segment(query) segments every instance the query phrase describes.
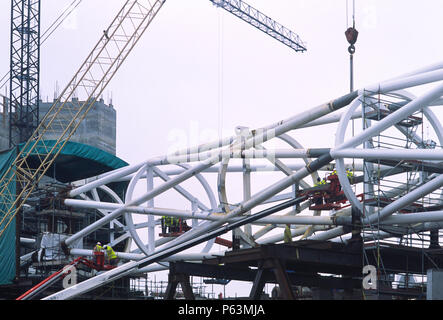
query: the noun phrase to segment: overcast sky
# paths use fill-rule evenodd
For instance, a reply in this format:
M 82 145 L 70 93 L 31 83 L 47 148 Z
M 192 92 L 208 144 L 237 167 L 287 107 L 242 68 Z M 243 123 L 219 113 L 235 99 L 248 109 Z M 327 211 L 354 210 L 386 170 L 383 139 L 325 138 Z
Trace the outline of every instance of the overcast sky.
M 307 45 L 307 53 L 297 53 L 222 9 L 218 9 L 208 0 L 167 0 L 157 17 L 103 94 L 106 103 L 111 96 L 117 115 L 117 155 L 129 163 L 136 163 L 167 152 L 179 143 L 176 138 L 181 134 L 188 144 L 195 145 L 220 134 L 233 135 L 235 126 L 240 125 L 256 128 L 281 120 L 345 94 L 349 91 L 349 57 L 344 32 L 347 28 L 345 0 L 247 0 L 248 3 L 298 34 Z M 442 60 L 443 41 L 441 41 L 443 0 L 356 0 L 356 27 L 360 34 L 356 45 L 355 64 L 355 89 Z M 41 95 L 43 100 L 53 100 L 56 81 L 62 90 L 122 5 L 124 0 L 83 0 L 78 9 L 63 26 L 59 28 L 43 46 L 41 52 Z M 10 1 L 0 1 L 0 21 L 4 24 L 0 31 L 0 76 L 9 70 L 10 7 Z M 334 140 L 334 126 L 323 129 L 319 140 L 319 129 L 304 130 L 297 139 L 306 147 L 331 147 Z M 42 30 L 46 29 L 72 0 L 42 0 Z
M 104 97 L 107 102 L 111 94 L 117 113 L 117 155 L 131 163 L 141 161 L 151 156 L 165 153 L 177 143 L 176 132 L 186 133 L 190 144 L 198 143 L 216 133 L 232 134 L 236 125 L 259 127 L 290 116 L 346 93 L 349 89 L 349 59 L 344 32 L 346 28 L 346 0 L 249 0 L 250 4 L 296 33 L 307 43 L 308 52 L 297 53 L 229 13 L 216 7 L 208 0 L 168 0 L 138 45 L 105 91 Z M 356 0 L 356 26 L 360 33 L 356 46 L 355 65 L 355 88 L 394 76 L 441 59 L 442 47 L 439 31 L 443 29 L 443 22 L 439 15 L 443 6 L 442 1 Z M 115 0 L 83 0 L 75 14 L 44 44 L 41 54 L 41 95 L 44 100 L 53 98 L 56 81 L 62 90 L 124 2 Z M 46 29 L 72 0 L 42 0 L 42 30 Z M 4 25 L 0 30 L 1 43 L 9 43 L 10 1 L 0 1 L 0 18 Z M 0 48 L 0 75 L 9 69 L 9 48 L 5 45 Z M 308 131 L 306 145 L 327 147 L 318 141 L 308 139 L 313 131 Z

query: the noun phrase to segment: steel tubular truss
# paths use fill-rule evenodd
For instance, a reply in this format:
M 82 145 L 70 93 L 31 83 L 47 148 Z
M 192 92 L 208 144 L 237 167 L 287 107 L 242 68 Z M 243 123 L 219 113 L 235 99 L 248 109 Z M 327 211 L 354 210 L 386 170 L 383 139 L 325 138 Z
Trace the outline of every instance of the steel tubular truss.
M 279 41 L 297 52 L 302 52 L 306 51 L 306 44 L 301 40 L 299 36 L 279 23 L 275 21 L 243 1 L 241 0 L 210 0 L 215 5 L 222 8 L 238 17 L 248 23 Z
M 38 182 L 52 164 L 65 145 L 73 134 L 110 81 L 163 5 L 166 0 L 128 0 L 101 37 L 96 45 L 74 76 L 44 117 L 30 138 L 20 151 L 9 170 L 0 181 L 0 196 L 3 201 L 0 212 L 0 236 L 12 221 L 17 212 L 35 188 Z M 56 142 L 50 146 L 44 143 L 43 136 L 54 131 L 62 132 Z M 27 160 L 30 155 L 38 156 L 40 165 L 36 168 L 31 168 Z M 66 103 L 75 95 L 85 96 L 85 100 L 74 99 L 73 103 Z M 18 185 L 17 197 L 11 193 L 11 185 Z
M 242 248 L 249 248 L 283 241 L 285 226 L 290 225 L 290 237 L 296 240 L 350 241 L 357 231 L 365 241 L 388 239 L 401 240 L 401 235 L 443 228 L 442 193 L 443 181 L 438 160 L 443 158 L 443 128 L 430 107 L 443 105 L 443 64 L 437 64 L 385 81 L 365 87 L 289 118 L 254 130 L 242 127 L 235 128 L 235 135 L 158 157 L 101 175 L 71 190 L 64 201 L 66 206 L 101 210 L 103 217 L 65 240 L 63 246 L 70 255 L 92 255 L 91 250 L 70 248 L 71 244 L 85 237 L 99 228 L 112 223 L 120 224 L 116 238 L 110 242 L 114 244 L 129 238 L 135 241 L 138 250 L 116 253 L 126 262 L 114 269 L 47 297 L 44 299 L 70 299 L 124 276 L 167 269 L 170 261 L 198 261 L 221 255 L 219 251 L 210 253 L 216 238 L 234 230 Z M 298 129 L 309 126 L 319 126 L 336 122 L 337 126 L 335 145 L 323 148 L 306 149 L 295 139 Z M 130 181 L 124 201 L 114 197 L 115 202 L 103 202 L 91 196 L 97 188 L 106 188 L 106 184 L 117 181 Z M 161 217 L 166 215 L 188 220 L 192 225 L 191 229 L 166 237 L 158 235 Z M 228 177 L 235 174 L 242 174 L 243 201 L 235 202 L 229 196 L 229 190 L 236 187 Z M 192 209 L 185 211 L 182 203 L 171 200 L 169 208 L 157 207 L 155 199 L 166 195 L 177 192 Z M 396 147 L 382 148 L 376 142 L 380 135 L 407 142 Z M 350 136 L 348 126 L 353 119 L 362 119 L 365 129 Z M 422 126 L 426 121 L 433 130 L 431 139 L 426 139 L 415 126 Z M 205 191 L 203 196 L 194 196 L 194 190 L 182 184 L 192 180 Z M 429 91 L 417 97 L 407 90 L 424 85 L 430 86 Z M 382 191 L 387 200 L 375 198 L 374 183 L 385 184 Z M 281 171 L 285 176 L 272 181 L 264 175 L 266 171 Z M 336 169 L 336 176 L 329 173 L 325 184 L 316 187 L 317 177 Z M 284 149 L 272 147 L 275 140 L 282 140 L 291 147 Z M 218 177 L 216 186 L 211 186 L 205 177 L 216 173 Z M 253 194 L 252 181 L 264 180 L 259 191 Z M 136 196 L 134 190 L 138 183 L 145 184 L 145 192 Z M 145 222 L 135 223 L 133 214 L 147 215 Z M 204 245 L 200 252 L 188 253 L 183 252 L 200 244 Z M 304 162 L 296 165 L 285 163 L 286 159 L 300 159 Z M 145 230 L 149 240 L 143 242 L 138 233 Z M 417 169 L 421 170 L 420 176 L 413 174 Z M 378 227 L 388 231 L 374 232 Z M 321 193 L 322 204 L 316 203 Z M 236 158 L 242 165 L 235 165 Z M 355 174 L 350 178 L 349 170 Z
M 146 160 L 93 178 L 65 192 L 64 206 L 98 211 L 103 217 L 63 240 L 62 247 L 67 256 L 92 256 L 92 250 L 72 248 L 74 244 L 104 226 L 110 225 L 113 232 L 108 242 L 112 245 L 131 239 L 138 248 L 132 251 L 129 245 L 116 255 L 125 262 L 115 268 L 51 295 L 43 299 L 71 299 L 122 277 L 168 269 L 168 262 L 185 261 L 201 261 L 221 254 L 210 252 L 216 239 L 230 232 L 234 233 L 240 247 L 245 248 L 294 240 L 349 241 L 359 231 L 364 240 L 399 239 L 408 234 L 431 231 L 443 228 L 442 189 L 443 128 L 430 107 L 443 105 L 443 63 L 438 63 L 388 80 L 364 87 L 288 118 L 254 130 L 238 126 L 232 136 Z M 128 0 L 68 85 L 43 119 L 0 182 L 1 209 L 0 236 L 35 188 L 39 180 L 45 173 L 155 16 L 165 1 Z M 212 1 L 274 37 L 286 40 L 290 37 L 282 27 L 241 1 Z M 337 123 L 334 145 L 322 148 L 307 148 L 297 141 L 298 129 Z M 190 221 L 191 227 L 168 235 L 158 233 L 162 216 L 171 216 Z M 108 187 L 108 183 L 129 181 L 124 201 Z M 236 173 L 241 174 L 242 200 L 233 200 L 231 190 L 238 191 L 229 178 Z M 45 145 L 42 135 L 56 128 L 64 132 L 53 146 Z M 156 200 L 171 193 L 186 202 L 170 201 L 167 208 L 159 207 Z M 349 123 L 356 119 L 362 119 L 362 131 L 350 134 Z M 409 90 L 417 86 L 430 86 L 429 90 L 417 98 Z M 426 121 L 433 130 L 431 138 L 425 137 L 418 129 Z M 30 155 L 37 156 L 41 153 L 39 167 L 31 167 L 27 160 Z M 76 94 L 84 95 L 84 103 L 64 104 Z M 215 186 L 206 180 L 209 174 L 218 174 Z M 266 178 L 265 171 L 276 171 L 284 174 Z M 141 222 L 135 221 L 134 214 L 145 215 L 147 219 Z M 296 37 L 294 50 L 305 50 Z M 202 245 L 200 252 L 189 253 L 184 251 Z M 189 188 L 187 182 L 201 189 L 198 197 L 194 188 Z M 104 193 L 112 202 L 101 201 L 100 195 Z M 277 274 L 282 282 L 289 283 L 284 274 Z M 275 147 L 283 142 L 290 146 L 285 149 Z M 147 232 L 147 242 L 141 239 L 142 230 Z M 392 145 L 395 140 L 406 140 L 405 144 Z M 287 163 L 286 159 L 303 161 L 297 164 Z M 389 136 L 394 139 L 381 141 L 380 136 Z M 134 191 L 143 184 L 145 192 Z M 317 179 L 324 176 L 325 181 L 319 185 Z M 257 286 L 263 281 L 258 276 Z

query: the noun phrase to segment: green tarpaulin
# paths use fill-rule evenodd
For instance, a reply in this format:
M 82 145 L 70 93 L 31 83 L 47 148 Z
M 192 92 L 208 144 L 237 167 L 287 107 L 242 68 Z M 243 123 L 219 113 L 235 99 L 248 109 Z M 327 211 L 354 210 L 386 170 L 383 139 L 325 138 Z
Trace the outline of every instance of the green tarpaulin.
M 116 169 L 129 165 L 126 162 L 113 155 L 94 147 L 88 145 L 72 142 L 67 142 L 63 149 L 55 160 L 51 167 L 47 170 L 46 175 L 54 178 L 61 182 L 71 182 L 91 177 Z M 15 276 L 16 270 L 15 262 L 16 252 L 16 236 L 15 217 L 0 237 L 0 285 L 11 284 Z M 55 144 L 54 140 L 39 141 L 39 143 L 31 154 L 28 155 L 27 164 L 30 168 L 37 168 L 47 153 Z M 17 148 L 0 153 L 0 178 L 4 176 L 6 172 L 15 160 L 17 153 Z M 128 183 L 116 183 L 110 186 L 121 196 Z M 15 183 L 11 183 L 9 190 L 11 195 L 15 195 Z M 5 226 L 9 219 L 5 219 L 5 221 L 0 225 L 1 229 Z M 5 199 L 1 199 L 0 206 L 4 206 Z M 8 211 L 2 207 L 1 212 Z M 0 220 L 4 217 L 0 213 Z M 23 148 L 24 144 L 18 147 Z
M 3 230 L 6 225 L 10 223 L 0 238 L 0 284 L 11 284 L 15 276 L 16 271 L 15 254 L 16 229 L 15 222 L 15 218 L 9 223 L 9 217 L 15 214 L 12 212 L 0 225 L 0 230 Z M 0 153 L 0 178 L 3 177 L 8 169 L 14 161 L 16 155 L 15 150 Z M 7 186 L 11 195 L 15 195 L 15 183 L 11 183 Z M 8 205 L 5 205 L 5 201 L 1 201 L 0 206 L 1 212 L 7 211 Z M 3 220 L 3 215 L 0 215 L 0 219 Z
M 79 143 L 68 141 L 52 166 L 47 170 L 46 175 L 54 177 L 61 182 L 70 182 L 86 178 L 107 172 L 119 168 L 129 165 L 126 162 L 113 155 L 94 147 Z M 46 152 L 52 149 L 56 141 L 52 140 L 46 140 L 40 142 L 29 156 L 27 160 L 28 164 L 31 168 L 37 168 L 40 163 L 40 158 L 46 154 Z

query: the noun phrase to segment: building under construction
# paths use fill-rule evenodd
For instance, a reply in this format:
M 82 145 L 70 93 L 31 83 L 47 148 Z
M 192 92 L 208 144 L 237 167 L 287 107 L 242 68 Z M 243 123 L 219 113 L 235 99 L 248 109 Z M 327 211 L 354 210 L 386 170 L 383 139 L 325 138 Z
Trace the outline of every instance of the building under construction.
M 322 104 L 259 128 L 235 127 L 235 134 L 132 164 L 116 156 L 116 110 L 99 97 L 156 16 L 168 8 L 164 0 L 127 0 L 109 27 L 105 27 L 97 43 L 61 94 L 51 102 L 41 102 L 39 92 L 40 1 L 12 0 L 10 94 L 2 99 L 0 140 L 0 299 L 30 300 L 101 299 L 222 299 L 227 295 L 214 293 L 213 285 L 225 287 L 235 281 L 247 282 L 251 289 L 243 299 L 308 300 L 350 300 L 443 299 L 443 252 L 439 230 L 443 227 L 443 186 L 442 165 L 443 126 L 431 108 L 443 104 L 443 63 L 434 64 L 361 88 L 353 88 L 353 62 L 358 35 L 354 22 L 346 31 L 351 75 L 350 93 L 337 96 Z M 210 0 L 216 9 L 235 16 L 299 54 L 309 54 L 307 46 L 298 35 L 245 2 L 237 0 Z M 318 148 L 303 145 L 302 129 L 323 127 L 335 125 L 335 145 Z M 418 96 L 410 92 L 417 87 L 428 89 Z M 162 270 L 167 272 L 168 279 L 155 278 Z M 168 199 L 166 208 L 157 204 L 164 198 Z M 71 6 L 75 8 L 82 1 L 74 1 Z M 96 247 L 98 243 L 110 248 Z

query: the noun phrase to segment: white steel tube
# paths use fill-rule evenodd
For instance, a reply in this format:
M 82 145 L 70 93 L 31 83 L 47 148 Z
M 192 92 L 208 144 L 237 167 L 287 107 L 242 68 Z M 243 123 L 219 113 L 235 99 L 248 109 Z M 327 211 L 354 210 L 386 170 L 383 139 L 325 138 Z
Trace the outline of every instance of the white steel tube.
M 409 160 L 443 160 L 443 149 L 353 149 L 347 148 L 343 149 L 334 150 L 333 154 L 334 158 L 352 158 L 375 159 L 386 159 Z
M 194 175 L 209 167 L 218 161 L 219 157 L 217 156 L 201 163 L 187 170 L 181 174 L 164 183 L 158 187 L 138 198 L 131 201 L 130 203 L 126 204 L 121 208 L 117 209 L 106 216 L 102 218 L 91 224 L 77 233 L 67 238 L 64 242 L 68 245 L 73 242 L 89 234 L 95 230 L 100 227 L 123 214 L 126 207 L 135 206 L 145 202 L 151 199 Z
M 342 115 L 342 113 L 337 114 L 333 113 L 335 114 L 330 114 L 322 117 L 316 120 L 314 120 L 304 125 L 300 126 L 300 128 L 306 128 L 321 125 L 334 123 L 339 121 Z M 351 119 L 357 119 L 362 117 L 361 111 L 355 111 L 353 115 L 352 114 Z
M 262 143 L 269 139 L 284 133 L 308 122 L 314 120 L 335 110 L 334 102 L 321 105 L 282 122 L 277 123 L 276 127 L 263 132 L 259 132 L 251 138 L 247 139 L 243 147 L 246 149 Z M 220 161 L 223 154 L 229 153 L 230 148 L 218 152 L 210 158 L 192 168 L 164 183 L 150 192 L 141 197 L 132 201 L 124 206 L 137 205 L 151 199 L 157 195 L 171 188 L 179 183 L 213 165 Z M 65 240 L 66 245 L 74 241 L 89 234 L 106 223 L 119 216 L 124 212 L 121 208 L 95 222 L 79 232 L 71 236 Z M 270 193 L 271 188 L 258 195 L 257 199 L 265 200 L 271 196 L 279 192 L 299 180 L 297 174 L 289 176 L 288 185 L 280 190 Z M 170 164 L 171 162 L 165 157 L 160 157 L 147 162 L 146 165 L 151 165 Z M 249 205 L 253 204 L 250 208 L 245 211 L 240 206 L 240 210 L 234 210 L 231 214 L 237 215 L 250 210 L 259 203 L 252 199 L 246 202 Z M 339 107 L 343 107 L 346 102 L 355 95 L 352 94 L 339 101 Z M 192 237 L 194 233 L 193 230 L 177 239 Z M 303 172 L 303 178 L 307 176 L 309 172 L 303 169 L 298 172 Z M 209 231 L 211 228 L 209 224 L 207 227 L 202 227 L 203 232 Z M 168 247 L 177 241 L 174 240 L 167 244 Z M 213 227 L 223 224 L 218 222 Z M 297 179 L 292 182 L 292 178 Z M 86 185 L 82 187 L 87 189 Z
M 114 181 L 119 178 L 126 176 L 139 170 L 145 163 L 139 163 L 139 164 L 126 167 L 115 170 L 114 172 L 96 180 L 74 189 L 69 192 L 67 196 L 73 197 L 77 196 L 82 193 L 89 191 L 102 185 L 107 184 Z
M 243 147 L 236 143 L 234 150 L 247 149 L 261 144 L 272 138 L 279 136 L 289 131 L 297 128 L 343 107 L 349 103 L 351 99 L 356 97 L 356 93 L 352 93 L 327 103 L 323 104 L 306 111 L 284 120 L 278 122 L 264 128 L 253 130 L 255 133 L 252 137 L 245 140 Z M 178 154 L 176 153 L 151 163 L 150 164 L 154 165 L 173 164 L 181 162 L 198 161 L 208 157 L 217 155 L 226 157 L 230 155 L 232 148 L 226 148 L 219 151 L 214 150 L 210 151 L 200 152 L 196 154 Z
M 443 175 L 438 175 L 437 177 L 417 188 L 408 193 L 399 199 L 389 204 L 381 210 L 380 210 L 379 214 L 374 214 L 362 220 L 362 224 L 371 224 L 375 223 L 379 219 L 381 220 L 394 213 L 409 204 L 417 200 L 443 186 Z
M 285 240 L 284 239 L 283 231 L 279 232 L 281 233 L 262 239 L 260 239 L 256 240 L 256 243 L 261 245 L 271 243 L 275 243 L 281 241 Z M 303 235 L 309 228 L 311 228 L 310 226 L 301 226 L 303 227 L 298 227 L 294 229 L 291 229 L 291 236 L 294 237 Z M 312 228 L 314 232 L 315 231 L 325 230 L 326 226 L 314 225 Z
M 215 257 L 213 254 L 209 253 L 204 254 L 200 253 L 179 253 L 164 259 L 163 261 L 198 261 L 198 260 L 214 258 Z M 128 260 L 132 260 L 136 261 L 145 258 L 146 256 L 145 254 L 137 253 L 117 252 L 116 250 L 116 254 L 118 258 Z M 85 249 L 81 249 L 73 248 L 70 252 L 71 255 L 78 256 L 93 256 L 93 250 Z
M 397 224 L 412 224 L 426 222 L 438 222 L 443 221 L 443 211 L 432 211 L 430 212 L 424 212 L 416 213 L 402 214 L 392 215 L 383 220 L 381 224 L 386 224 L 390 225 Z
M 390 215 L 394 213 L 402 208 L 408 204 L 413 202 L 419 199 L 425 195 L 437 189 L 443 185 L 443 175 L 436 176 L 437 177 L 407 194 L 401 198 L 391 203 L 382 209 L 378 214 L 374 213 L 368 217 L 362 219 L 362 225 L 373 225 L 379 222 L 378 220 L 382 221 Z M 334 238 L 341 235 L 345 234 L 345 230 L 341 225 L 328 231 L 308 238 L 314 240 L 326 240 Z
M 148 245 L 148 250 L 151 254 L 155 249 L 155 223 L 154 216 L 152 215 L 148 215 L 148 240 L 147 247 Z M 146 191 L 149 192 L 153 190 L 154 186 L 153 177 L 153 173 L 154 171 L 152 167 L 148 166 L 146 169 Z M 147 203 L 147 207 L 149 208 L 153 208 L 154 206 L 154 199 L 150 199 Z
M 282 171 L 278 167 L 266 164 L 251 164 L 250 168 L 251 172 L 265 172 Z M 228 165 L 227 172 L 232 173 L 242 173 L 243 169 L 241 165 Z M 179 174 L 184 172 L 185 169 L 178 168 L 176 169 L 167 169 L 163 170 L 164 173 L 170 176 Z M 345 166 L 347 168 L 352 168 L 356 171 L 362 171 L 363 167 L 361 163 L 346 163 Z M 220 165 L 216 165 L 201 172 L 204 173 L 218 173 L 220 169 Z M 299 163 L 301 164 L 287 164 L 285 165 L 293 171 L 299 170 L 306 165 Z M 319 169 L 319 171 L 332 171 L 334 167 L 332 163 Z M 127 176 L 114 180 L 115 182 L 120 181 L 129 181 L 133 176 L 132 174 Z M 382 168 L 387 169 L 389 166 L 382 166 Z M 140 178 L 147 178 L 143 174 Z M 154 177 L 157 177 L 155 173 L 154 172 Z
M 351 147 L 355 147 L 361 144 L 365 141 L 374 136 L 378 134 L 389 127 L 399 122 L 408 116 L 424 107 L 441 96 L 443 92 L 443 84 L 440 84 L 434 88 L 423 95 L 413 100 L 400 109 L 396 111 L 367 129 L 351 138 L 347 141 L 335 148 L 337 149 L 345 149 Z M 331 155 L 335 157 L 334 155 L 335 149 L 331 151 Z
M 243 202 L 235 209 L 221 219 L 220 221 L 214 222 L 199 229 L 198 231 L 186 233 L 170 243 L 171 244 L 175 244 L 180 243 L 189 239 L 203 234 L 207 232 L 216 227 L 220 226 L 226 222 L 233 217 L 237 216 L 248 211 L 249 211 L 259 204 L 276 194 L 296 183 L 307 176 L 311 173 L 306 167 L 288 176 L 277 182 L 251 197 L 251 199 Z
M 193 212 L 185 210 L 182 210 L 155 208 L 140 206 L 136 206 L 126 207 L 122 204 L 71 199 L 65 199 L 65 205 L 80 208 L 86 208 L 110 210 L 115 210 L 120 209 L 126 212 L 141 214 L 148 214 L 158 216 L 164 216 L 164 215 L 187 219 L 197 219 L 213 221 L 218 221 L 224 218 L 224 215 L 216 214 L 211 214 L 208 212 L 198 212 L 200 211 Z M 330 217 L 322 216 L 307 216 L 300 215 L 296 216 L 277 216 L 267 217 L 257 220 L 252 224 L 270 224 L 279 223 L 284 224 L 288 223 L 293 224 L 317 224 L 332 225 L 333 221 Z M 235 222 L 241 218 L 234 218 L 227 221 Z
M 440 61 L 429 65 L 412 71 L 401 75 L 395 78 L 396 79 L 408 77 L 423 73 L 425 73 L 443 68 L 443 61 Z
M 322 241 L 330 239 L 343 235 L 345 232 L 344 228 L 342 226 L 338 226 L 340 227 L 337 227 L 327 231 L 325 231 L 316 235 L 313 235 L 307 238 L 307 239 L 312 240 L 322 240 Z
M 385 93 L 408 88 L 416 86 L 434 82 L 443 80 L 443 70 L 440 69 L 413 75 L 406 77 L 385 81 L 375 84 L 367 86 L 359 90 L 359 94 L 364 94 L 364 91 L 367 91 L 377 93 Z

